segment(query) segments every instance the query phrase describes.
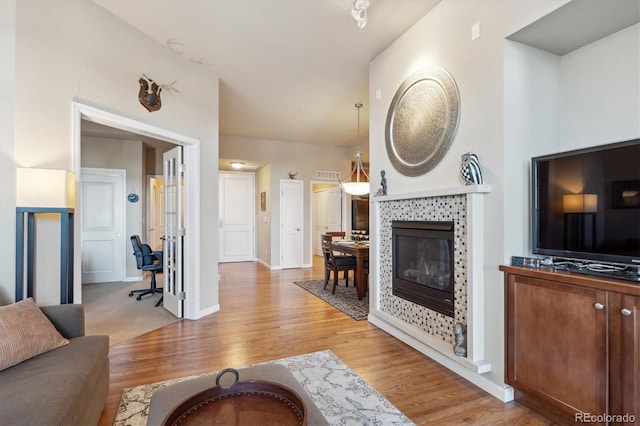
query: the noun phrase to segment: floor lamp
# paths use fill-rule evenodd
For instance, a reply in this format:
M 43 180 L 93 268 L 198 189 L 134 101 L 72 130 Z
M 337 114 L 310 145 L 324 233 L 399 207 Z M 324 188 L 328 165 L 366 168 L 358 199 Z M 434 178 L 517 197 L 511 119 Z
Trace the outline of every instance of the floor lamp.
M 591 251 L 595 249 L 596 235 L 596 222 L 595 217 L 597 212 L 598 200 L 597 194 L 568 194 L 563 196 L 564 226 L 565 248 L 572 250 L 582 251 L 587 250 Z M 588 247 L 585 240 L 587 236 L 590 237 Z M 591 220 L 590 227 L 585 223 L 587 219 Z
M 34 297 L 35 229 L 35 214 L 59 214 L 61 230 L 60 237 L 60 304 L 73 303 L 74 219 L 75 193 L 75 178 L 73 174 L 65 170 L 26 168 L 16 168 L 16 271 L 15 302 L 25 298 L 25 283 L 26 285 L 26 297 Z

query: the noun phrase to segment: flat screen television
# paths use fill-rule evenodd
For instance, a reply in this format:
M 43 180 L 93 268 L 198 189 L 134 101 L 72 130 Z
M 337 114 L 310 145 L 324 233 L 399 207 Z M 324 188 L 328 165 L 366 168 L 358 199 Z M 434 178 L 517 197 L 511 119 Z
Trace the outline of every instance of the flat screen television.
M 640 139 L 628 141 L 532 158 L 532 226 L 533 253 L 564 259 L 573 259 L 590 263 L 600 262 L 606 266 L 611 265 L 627 266 L 637 276 L 640 265 Z

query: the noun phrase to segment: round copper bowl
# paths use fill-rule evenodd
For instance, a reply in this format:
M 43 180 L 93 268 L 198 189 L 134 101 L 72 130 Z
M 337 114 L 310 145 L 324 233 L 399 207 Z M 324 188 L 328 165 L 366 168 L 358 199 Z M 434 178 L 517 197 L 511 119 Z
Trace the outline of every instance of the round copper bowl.
M 204 390 L 188 398 L 177 405 L 163 420 L 163 425 L 210 425 L 214 424 L 227 425 L 231 424 L 250 425 L 307 425 L 307 413 L 306 406 L 302 398 L 293 390 L 277 383 L 266 381 L 239 381 L 239 373 L 234 369 L 229 368 L 222 371 L 216 376 L 216 386 Z M 235 382 L 230 386 L 226 387 L 220 386 L 220 378 L 227 373 L 232 373 L 235 377 Z

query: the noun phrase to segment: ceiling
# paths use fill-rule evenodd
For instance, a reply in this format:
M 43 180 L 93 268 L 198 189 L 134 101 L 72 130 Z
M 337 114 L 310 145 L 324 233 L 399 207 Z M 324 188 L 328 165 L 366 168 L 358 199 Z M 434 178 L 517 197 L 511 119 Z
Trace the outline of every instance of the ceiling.
M 638 0 L 581 0 L 570 2 L 507 38 L 562 56 L 637 23 L 640 22 L 640 4 Z
M 366 155 L 368 144 L 369 86 L 368 63 L 438 4 L 439 0 L 370 0 L 367 25 L 360 31 L 350 13 L 354 0 L 163 0 L 92 0 L 97 4 L 175 52 L 210 70 L 220 78 L 220 134 L 225 135 L 342 147 L 359 143 Z M 577 0 L 572 1 L 514 34 L 509 38 L 559 55 L 563 55 L 640 21 L 639 0 Z M 106 137 L 107 127 L 83 125 L 83 134 Z M 364 103 L 360 118 L 360 142 L 358 140 L 356 102 Z M 220 170 L 230 170 L 231 159 L 220 158 Z M 250 171 L 262 167 L 262 163 L 246 162 Z M 117 134 L 115 138 L 131 138 L 125 134 Z M 174 86 L 180 90 L 180 80 Z
M 368 64 L 380 53 L 435 6 L 440 0 L 370 0 L 367 25 L 360 31 L 350 13 L 354 0 L 219 0 L 215 1 L 147 0 L 93 0 L 99 5 L 162 44 L 192 61 L 210 69 L 220 78 L 220 109 L 219 126 L 221 134 L 282 141 L 333 146 L 349 146 L 357 143 L 357 111 L 353 104 L 363 102 L 360 121 L 361 143 L 366 147 L 368 138 Z M 174 87 L 180 89 L 180 80 Z

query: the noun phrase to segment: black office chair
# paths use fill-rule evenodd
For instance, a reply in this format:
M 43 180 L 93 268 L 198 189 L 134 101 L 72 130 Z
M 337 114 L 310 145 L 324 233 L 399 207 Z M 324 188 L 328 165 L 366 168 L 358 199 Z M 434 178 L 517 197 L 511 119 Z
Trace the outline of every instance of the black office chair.
M 139 293 L 136 299 L 141 300 L 142 296 L 149 294 L 154 294 L 158 292 L 162 293 L 164 288 L 157 288 L 156 283 L 156 273 L 163 270 L 163 251 L 153 251 L 148 244 L 142 244 L 139 235 L 133 235 L 130 237 L 136 259 L 136 263 L 139 270 L 151 272 L 151 280 L 150 287 L 146 289 L 131 290 L 128 297 L 130 297 L 137 293 Z M 162 296 L 155 306 L 159 306 L 163 300 Z

